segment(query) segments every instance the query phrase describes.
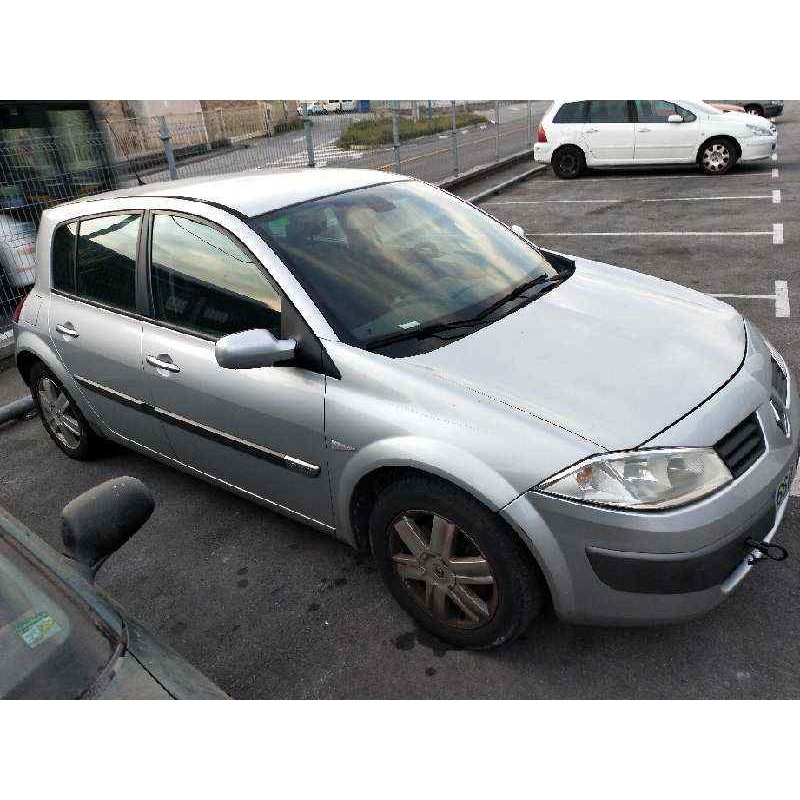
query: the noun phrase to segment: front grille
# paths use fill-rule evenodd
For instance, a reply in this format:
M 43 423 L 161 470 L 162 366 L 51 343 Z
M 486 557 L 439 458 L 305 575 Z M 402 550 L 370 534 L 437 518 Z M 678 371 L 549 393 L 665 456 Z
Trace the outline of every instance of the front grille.
M 748 470 L 765 451 L 765 445 L 763 433 L 755 413 L 753 413 L 717 442 L 714 448 L 735 479 Z

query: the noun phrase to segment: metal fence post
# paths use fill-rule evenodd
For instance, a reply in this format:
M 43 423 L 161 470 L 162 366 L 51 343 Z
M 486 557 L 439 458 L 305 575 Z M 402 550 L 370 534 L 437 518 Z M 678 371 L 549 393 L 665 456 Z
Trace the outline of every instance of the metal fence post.
M 399 173 L 401 168 L 400 153 L 399 125 L 398 112 L 398 101 L 394 100 L 391 105 L 392 107 L 392 122 L 393 144 L 395 172 Z
M 458 150 L 456 118 L 456 102 L 454 99 L 451 103 L 451 111 L 452 129 L 451 134 L 452 138 L 453 158 L 453 169 L 454 175 L 459 175 Z
M 173 149 L 171 143 L 171 137 L 165 116 L 159 116 L 159 137 L 162 141 L 167 162 L 170 180 L 177 180 L 177 175 L 176 164 Z
M 308 156 L 308 166 L 314 168 L 315 164 L 314 146 L 311 128 L 311 122 L 308 115 L 307 103 L 302 103 L 301 109 L 302 111 L 305 140 L 306 148 Z
M 532 124 L 533 120 L 532 115 L 532 101 L 528 99 L 527 104 L 527 138 L 529 150 L 533 145 L 533 129 Z
M 499 160 L 500 131 L 500 101 L 496 100 L 495 103 L 495 123 L 496 127 L 495 148 L 495 161 Z

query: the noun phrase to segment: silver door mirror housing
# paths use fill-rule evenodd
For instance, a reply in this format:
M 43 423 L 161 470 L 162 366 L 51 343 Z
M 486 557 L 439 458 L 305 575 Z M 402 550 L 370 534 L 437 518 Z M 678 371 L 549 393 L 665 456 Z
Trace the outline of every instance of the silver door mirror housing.
M 525 239 L 524 229 L 520 226 L 516 224 L 511 225 L 511 231 L 520 237 Z
M 672 114 L 667 117 L 667 123 L 681 123 L 685 120 L 680 115 L 676 114 Z
M 229 369 L 249 369 L 267 367 L 294 359 L 297 342 L 293 339 L 281 340 L 275 338 L 270 331 L 263 329 L 254 329 L 224 336 L 218 340 L 214 349 L 215 358 L 221 367 Z

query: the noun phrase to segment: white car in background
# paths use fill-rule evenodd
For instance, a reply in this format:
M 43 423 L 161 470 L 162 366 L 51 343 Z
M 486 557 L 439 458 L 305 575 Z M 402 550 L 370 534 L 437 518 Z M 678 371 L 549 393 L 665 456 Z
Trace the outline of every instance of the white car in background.
M 581 100 L 577 101 L 555 101 L 542 118 L 534 148 L 536 162 L 552 164 L 554 172 L 561 178 L 574 178 L 583 173 L 586 167 L 681 164 L 695 163 L 707 174 L 719 175 L 727 172 L 739 161 L 751 161 L 768 158 L 777 148 L 777 128 L 766 120 L 748 114 L 733 112 L 725 113 L 702 101 L 646 100 Z

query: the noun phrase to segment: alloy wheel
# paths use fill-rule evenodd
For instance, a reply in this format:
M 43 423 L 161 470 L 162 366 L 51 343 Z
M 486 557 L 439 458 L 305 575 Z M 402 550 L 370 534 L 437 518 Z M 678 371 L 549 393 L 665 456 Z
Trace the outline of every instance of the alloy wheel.
M 731 159 L 731 152 L 728 146 L 720 142 L 715 142 L 703 150 L 702 162 L 705 169 L 710 172 L 721 172 L 727 168 Z
M 82 432 L 81 424 L 76 417 L 70 400 L 63 389 L 48 377 L 44 377 L 39 383 L 37 389 L 37 395 L 44 423 L 58 441 L 69 450 L 76 450 L 80 444 Z
M 474 629 L 487 624 L 495 614 L 498 604 L 498 586 L 489 560 L 468 534 L 448 519 L 427 511 L 407 511 L 395 517 L 390 526 L 390 540 L 391 556 L 394 568 L 408 594 L 431 616 L 442 624 L 459 629 Z

